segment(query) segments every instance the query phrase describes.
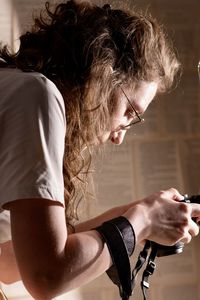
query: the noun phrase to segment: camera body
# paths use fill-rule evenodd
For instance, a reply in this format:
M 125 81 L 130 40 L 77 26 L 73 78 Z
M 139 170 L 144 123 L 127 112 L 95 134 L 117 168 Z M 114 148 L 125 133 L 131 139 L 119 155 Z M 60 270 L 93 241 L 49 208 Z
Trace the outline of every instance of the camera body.
M 172 246 L 167 246 L 163 245 L 150 241 L 150 247 L 156 252 L 156 256 L 160 257 L 165 256 L 176 254 L 183 252 L 184 244 L 184 243 L 179 242 Z M 189 197 L 187 196 L 184 197 L 184 201 L 183 199 L 182 202 L 189 203 L 195 203 L 200 204 L 200 195 L 194 195 Z

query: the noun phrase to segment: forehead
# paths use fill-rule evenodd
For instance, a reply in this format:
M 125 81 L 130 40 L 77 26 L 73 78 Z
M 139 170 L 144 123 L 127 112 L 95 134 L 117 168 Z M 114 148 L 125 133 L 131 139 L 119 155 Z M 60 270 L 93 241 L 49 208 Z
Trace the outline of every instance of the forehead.
M 155 96 L 157 91 L 158 86 L 156 82 L 148 82 L 142 81 L 137 84 L 138 85 L 128 84 L 123 84 L 119 86 L 115 89 L 111 103 L 112 108 L 110 109 L 116 109 L 116 104 L 117 106 L 121 105 L 121 106 L 131 102 L 132 105 L 136 108 L 138 112 L 144 112 Z M 126 100 L 127 101 L 122 101 L 122 100 Z M 128 102 L 127 100 L 128 97 Z
M 158 86 L 157 83 L 153 82 L 143 82 L 145 81 L 141 82 L 133 89 L 132 87 L 128 86 L 124 86 L 124 88 L 123 88 L 128 98 L 134 106 L 138 112 L 143 113 L 147 108 L 155 96 L 156 95 Z
M 120 86 L 124 89 L 128 90 L 133 93 L 140 93 L 150 89 L 151 88 L 156 88 L 157 90 L 158 86 L 158 83 L 153 81 L 141 81 L 143 80 L 140 81 L 136 83 L 133 82 L 128 84 L 123 84 Z
M 133 100 L 135 100 L 139 98 L 150 98 L 152 99 L 155 95 L 157 93 L 158 85 L 156 82 L 152 82 L 140 81 L 140 82 L 134 85 L 123 85 L 121 86 L 122 88 L 129 97 Z

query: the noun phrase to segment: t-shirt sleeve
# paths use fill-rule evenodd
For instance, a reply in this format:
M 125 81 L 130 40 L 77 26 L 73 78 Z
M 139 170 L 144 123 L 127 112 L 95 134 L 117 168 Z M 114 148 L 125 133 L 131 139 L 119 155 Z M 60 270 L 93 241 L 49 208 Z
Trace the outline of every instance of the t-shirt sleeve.
M 0 148 L 0 172 L 1 176 L 0 185 L 0 199 L 1 207 L 5 209 L 9 208 L 9 202 L 20 199 L 43 198 L 59 202 L 64 206 L 63 160 L 64 150 L 65 132 L 66 128 L 64 102 L 60 93 L 54 84 L 44 76 L 28 76 L 28 79 L 22 80 L 10 94 L 4 105 L 3 111 L 1 108 L 1 114 L 0 123 L 1 127 Z

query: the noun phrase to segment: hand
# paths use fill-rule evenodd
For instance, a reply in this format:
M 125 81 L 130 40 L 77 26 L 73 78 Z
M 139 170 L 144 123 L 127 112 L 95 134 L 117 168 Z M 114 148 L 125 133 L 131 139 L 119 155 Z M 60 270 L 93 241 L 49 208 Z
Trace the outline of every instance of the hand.
M 167 245 L 172 245 L 178 242 L 189 243 L 194 235 L 195 237 L 199 232 L 199 228 L 196 223 L 192 219 L 192 217 L 200 216 L 200 204 L 189 204 L 179 201 L 183 200 L 183 197 L 176 189 L 172 188 L 164 191 L 161 191 L 139 201 L 123 215 L 132 223 L 136 233 L 137 241 L 141 242 L 145 239 L 151 240 L 160 244 Z

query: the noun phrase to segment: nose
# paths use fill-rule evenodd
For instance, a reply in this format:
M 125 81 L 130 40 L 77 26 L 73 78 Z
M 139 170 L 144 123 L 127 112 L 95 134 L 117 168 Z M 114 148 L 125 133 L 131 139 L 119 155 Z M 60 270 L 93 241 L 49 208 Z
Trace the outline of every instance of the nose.
M 112 143 L 118 145 L 122 144 L 123 141 L 126 134 L 126 130 L 122 130 L 115 132 L 112 134 L 111 141 Z

